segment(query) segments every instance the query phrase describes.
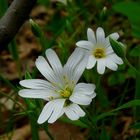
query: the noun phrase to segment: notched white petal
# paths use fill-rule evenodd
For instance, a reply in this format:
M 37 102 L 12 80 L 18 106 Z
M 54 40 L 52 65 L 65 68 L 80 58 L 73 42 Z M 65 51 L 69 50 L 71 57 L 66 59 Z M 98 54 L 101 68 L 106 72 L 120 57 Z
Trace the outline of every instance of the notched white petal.
M 25 79 L 27 80 L 22 80 L 19 82 L 21 86 L 28 88 L 37 89 L 52 89 L 53 91 L 54 88 L 52 84 L 45 80 L 39 79 Z
M 119 34 L 115 32 L 115 33 L 110 34 L 107 38 L 111 37 L 112 39 L 117 40 L 119 38 Z
M 110 37 L 115 40 L 117 40 L 119 38 L 119 34 L 117 33 L 113 33 L 109 35 L 108 35 L 105 40 L 105 45 L 106 47 L 110 46 L 110 44 L 109 37 Z
M 85 116 L 85 112 L 82 110 L 80 106 L 74 103 L 69 106 L 74 109 L 72 110 L 80 117 L 81 117 Z
M 79 118 L 80 117 L 76 114 L 78 113 L 75 113 L 71 107 L 72 106 L 69 106 L 65 108 L 65 113 L 69 119 L 74 120 L 78 120 Z
M 56 53 L 54 53 L 56 52 L 51 49 L 47 49 L 45 53 L 48 60 L 50 64 L 54 71 L 55 70 L 59 75 L 62 70 L 62 65 Z
M 113 55 L 109 55 L 108 58 L 109 59 L 111 59 L 114 63 L 119 64 L 123 64 L 123 60 L 115 54 L 111 54 Z
M 94 45 L 92 42 L 84 40 L 80 40 L 82 41 L 78 41 L 76 44 L 76 46 L 89 50 L 92 50 Z
M 47 89 L 48 90 L 44 90 L 30 89 L 23 89 L 18 92 L 18 93 L 21 97 L 28 98 L 32 98 L 36 99 L 35 98 L 40 99 L 49 100 L 47 99 L 54 97 L 52 98 L 57 98 L 61 95 L 54 93 L 54 91 Z
M 44 107 L 37 121 L 38 124 L 41 124 L 48 120 L 48 119 L 51 115 L 53 111 L 55 106 L 55 102 L 53 101 L 51 101 L 47 103 Z
M 94 55 L 90 55 L 88 61 L 88 62 L 86 66 L 87 69 L 90 69 L 94 67 L 96 63 L 96 59 L 92 56 Z
M 84 94 L 85 95 L 89 95 L 93 94 L 95 89 L 95 85 L 93 84 L 79 83 L 75 86 L 73 93 L 74 94 L 79 95 L 77 96 L 81 97 L 79 96 Z
M 53 111 L 53 112 L 48 120 L 48 123 L 54 123 L 62 114 L 61 115 L 62 111 L 64 105 L 65 99 L 57 99 L 55 100 L 56 104 L 55 102 L 55 107 Z
M 51 82 L 54 82 L 52 83 L 56 82 L 56 79 L 54 73 L 52 69 L 48 63 L 45 59 L 44 57 L 40 56 L 36 59 L 35 65 L 36 63 L 36 66 L 41 73 L 45 78 Z
M 44 107 L 39 117 L 37 122 L 40 124 L 41 124 L 48 120 L 49 123 L 52 123 L 56 121 L 60 115 L 62 111 L 65 100 L 66 99 L 55 99 L 57 100 L 53 100 L 47 103 Z
M 104 43 L 105 41 L 105 34 L 103 28 L 99 27 L 98 27 L 96 31 L 97 43 Z
M 115 63 L 111 60 L 108 58 L 106 60 L 106 67 L 107 67 L 112 70 L 115 71 L 116 71 L 118 67 L 116 63 Z
M 96 44 L 96 40 L 94 31 L 90 28 L 88 28 L 87 31 L 87 35 L 88 41 L 93 42 L 91 43 Z
M 70 96 L 69 100 L 73 102 L 74 103 L 81 105 L 89 105 L 91 103 L 92 99 L 92 98 L 89 97 L 91 96 L 87 96 L 83 94 L 82 93 L 79 97 L 79 94 L 74 94 Z
M 97 70 L 99 74 L 104 74 L 105 70 L 105 60 L 103 59 L 99 59 L 97 62 Z

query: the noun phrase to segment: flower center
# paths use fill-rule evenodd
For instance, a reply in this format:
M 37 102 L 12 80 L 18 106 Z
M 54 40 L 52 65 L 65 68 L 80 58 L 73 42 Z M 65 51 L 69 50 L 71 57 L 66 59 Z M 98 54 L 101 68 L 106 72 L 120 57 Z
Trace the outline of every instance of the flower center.
M 105 57 L 105 48 L 101 47 L 97 47 L 93 52 L 93 55 L 96 56 L 94 57 L 98 59 L 101 58 Z
M 64 98 L 69 98 L 72 93 L 72 90 L 71 92 L 70 87 L 69 89 L 67 85 L 64 89 L 65 90 L 61 90 L 60 93 L 60 95 Z

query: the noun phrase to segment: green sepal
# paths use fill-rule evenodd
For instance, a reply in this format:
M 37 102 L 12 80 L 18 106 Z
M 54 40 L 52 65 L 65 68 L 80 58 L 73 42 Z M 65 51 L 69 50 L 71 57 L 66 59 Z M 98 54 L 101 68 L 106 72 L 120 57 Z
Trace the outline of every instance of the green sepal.
M 125 46 L 121 43 L 115 40 L 110 37 L 109 38 L 110 43 L 112 47 L 112 48 L 117 55 L 122 58 L 125 58 L 126 55 Z

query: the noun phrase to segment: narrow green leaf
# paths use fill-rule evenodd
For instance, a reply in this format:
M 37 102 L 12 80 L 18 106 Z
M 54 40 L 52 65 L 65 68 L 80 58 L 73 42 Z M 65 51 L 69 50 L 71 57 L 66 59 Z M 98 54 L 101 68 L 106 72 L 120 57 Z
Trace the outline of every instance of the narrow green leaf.
M 25 74 L 25 79 L 32 79 L 32 77 L 29 72 L 30 71 L 26 71 Z
M 136 99 L 131 101 L 127 103 L 126 103 L 115 109 L 108 112 L 103 113 L 97 116 L 98 117 L 94 120 L 97 121 L 104 118 L 105 117 L 106 117 L 110 116 L 115 115 L 116 111 L 117 111 L 128 108 L 133 107 L 140 106 L 140 100 L 138 99 Z
M 126 103 L 119 107 L 113 110 L 112 111 L 112 112 L 121 110 L 122 109 L 133 107 L 138 106 L 140 106 L 140 99 L 136 99 L 131 101 L 127 103 Z
M 126 1 L 124 2 L 125 1 L 114 4 L 113 9 L 118 12 L 128 17 L 129 20 L 131 24 L 132 28 L 132 35 L 138 38 L 140 38 L 140 33 L 139 35 L 140 31 L 140 25 L 139 27 L 140 23 L 140 18 L 139 14 L 133 14 L 136 13 L 140 13 L 140 3 L 138 2 L 131 2 L 133 1 L 129 2 Z

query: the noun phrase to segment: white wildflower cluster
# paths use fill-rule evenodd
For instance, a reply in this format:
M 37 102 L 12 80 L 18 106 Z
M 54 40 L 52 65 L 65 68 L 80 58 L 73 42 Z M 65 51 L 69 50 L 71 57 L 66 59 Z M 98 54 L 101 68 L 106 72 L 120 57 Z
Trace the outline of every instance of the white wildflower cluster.
M 117 70 L 118 67 L 117 64 L 121 64 L 123 63 L 122 59 L 115 54 L 110 44 L 109 40 L 109 36 L 105 38 L 105 34 L 103 28 L 99 27 L 96 32 L 96 36 L 90 27 L 87 31 L 87 36 L 88 40 L 77 41 L 76 45 L 78 46 L 71 55 L 67 61 L 67 62 L 63 67 L 58 57 L 55 52 L 51 49 L 46 49 L 46 58 L 39 56 L 36 60 L 35 64 L 40 73 L 44 76 L 45 80 L 41 79 L 29 79 L 20 81 L 21 86 L 26 88 L 19 91 L 19 96 L 27 98 L 36 98 L 45 100 L 47 102 L 42 111 L 37 121 L 40 125 L 46 121 L 49 123 L 53 123 L 64 114 L 71 120 L 77 120 L 81 117 L 85 116 L 85 112 L 83 110 L 80 106 L 83 105 L 89 105 L 92 101 L 92 99 L 96 96 L 95 89 L 95 85 L 91 83 L 78 83 L 78 81 L 84 72 L 85 68 L 89 69 L 94 67 L 97 61 L 97 69 L 98 73 L 103 74 L 105 71 L 105 66 L 112 70 Z M 110 35 L 112 38 L 117 40 L 119 36 L 116 32 Z

